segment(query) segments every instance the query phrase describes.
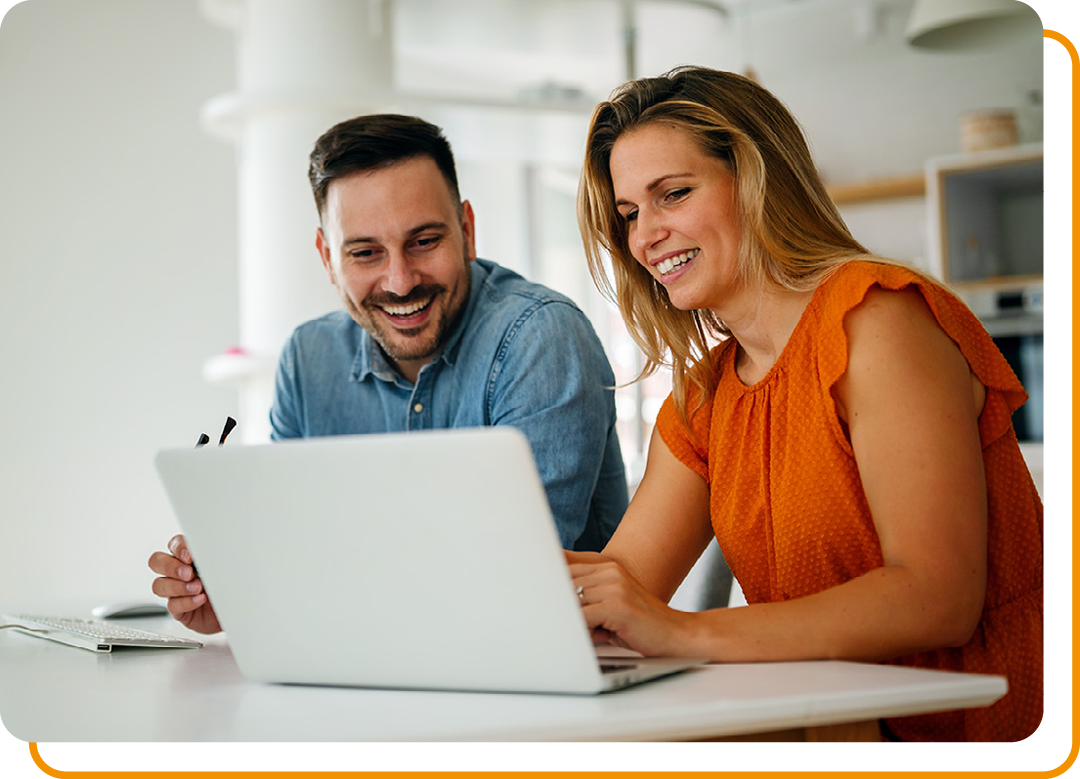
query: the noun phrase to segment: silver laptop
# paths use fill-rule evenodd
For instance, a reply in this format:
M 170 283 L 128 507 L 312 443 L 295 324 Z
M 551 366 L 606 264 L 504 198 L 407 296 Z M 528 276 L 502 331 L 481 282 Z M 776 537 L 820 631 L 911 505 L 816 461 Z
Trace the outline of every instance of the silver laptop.
M 161 451 L 154 461 L 242 674 L 252 679 L 269 682 L 433 690 L 598 693 L 684 670 L 705 661 L 695 659 L 598 657 L 582 615 L 528 441 L 515 428 L 488 428 L 310 439 L 263 445 Z

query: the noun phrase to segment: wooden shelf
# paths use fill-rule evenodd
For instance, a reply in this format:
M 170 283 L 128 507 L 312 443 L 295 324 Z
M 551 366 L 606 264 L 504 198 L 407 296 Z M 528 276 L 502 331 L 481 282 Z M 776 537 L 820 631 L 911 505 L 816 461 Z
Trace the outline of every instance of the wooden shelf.
M 925 176 L 921 174 L 907 176 L 867 180 L 868 181 L 832 185 L 827 188 L 834 201 L 837 205 L 869 202 L 907 197 L 917 197 L 924 196 L 926 192 Z

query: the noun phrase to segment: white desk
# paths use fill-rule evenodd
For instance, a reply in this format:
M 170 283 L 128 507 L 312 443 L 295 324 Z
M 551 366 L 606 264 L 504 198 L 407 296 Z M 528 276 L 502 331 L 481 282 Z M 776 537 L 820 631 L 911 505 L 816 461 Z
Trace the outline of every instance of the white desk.
M 249 682 L 241 676 L 223 637 L 202 638 L 207 645 L 201 650 L 130 650 L 101 655 L 8 631 L 0 632 L 0 717 L 16 738 L 36 742 L 116 741 L 520 741 L 688 740 L 742 737 L 799 740 L 856 740 L 876 737 L 877 718 L 989 705 L 1007 691 L 1004 678 L 838 662 L 714 665 L 614 693 L 589 697 L 546 695 L 442 693 L 271 685 Z M 130 625 L 180 635 L 193 635 L 167 618 L 129 620 Z

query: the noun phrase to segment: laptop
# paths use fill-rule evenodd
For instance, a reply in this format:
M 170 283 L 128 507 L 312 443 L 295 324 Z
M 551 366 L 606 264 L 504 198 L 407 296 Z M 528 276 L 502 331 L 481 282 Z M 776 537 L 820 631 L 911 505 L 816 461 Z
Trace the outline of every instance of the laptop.
M 308 439 L 261 445 L 160 451 L 154 462 L 242 674 L 264 682 L 405 689 L 593 694 L 672 674 L 706 662 L 689 658 L 600 657 L 586 627 L 528 440 L 510 426 Z

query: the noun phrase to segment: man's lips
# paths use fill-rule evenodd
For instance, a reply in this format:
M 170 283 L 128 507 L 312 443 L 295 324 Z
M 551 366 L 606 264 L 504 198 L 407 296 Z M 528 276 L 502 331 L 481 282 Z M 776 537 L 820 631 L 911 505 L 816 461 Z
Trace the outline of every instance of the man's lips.
M 434 285 L 415 288 L 410 294 L 401 297 L 383 295 L 371 297 L 365 302 L 365 307 L 372 311 L 377 311 L 396 325 L 412 327 L 422 323 L 430 312 L 434 301 L 439 293 L 443 291 L 441 287 Z
M 393 317 L 408 317 L 416 314 L 429 306 L 434 298 L 432 297 L 427 299 L 406 304 L 392 305 L 379 305 L 378 307 L 385 313 Z

